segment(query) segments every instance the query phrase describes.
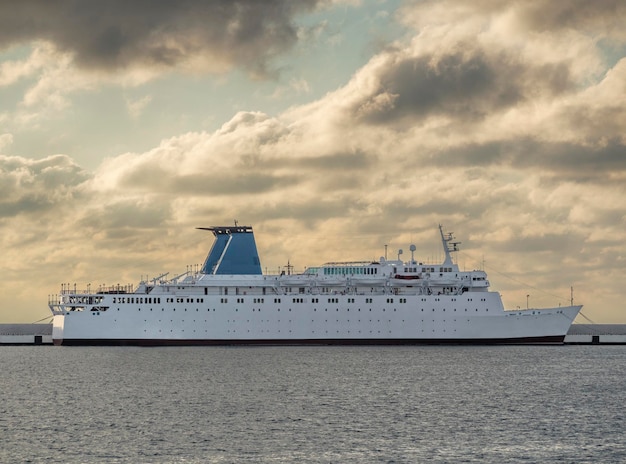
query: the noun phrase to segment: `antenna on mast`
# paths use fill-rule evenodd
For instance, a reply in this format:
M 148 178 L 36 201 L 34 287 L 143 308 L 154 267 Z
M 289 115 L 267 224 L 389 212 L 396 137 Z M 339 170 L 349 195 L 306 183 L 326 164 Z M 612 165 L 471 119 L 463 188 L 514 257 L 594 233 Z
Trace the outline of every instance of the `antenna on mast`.
M 445 259 L 443 264 L 446 266 L 452 266 L 453 262 L 450 253 L 458 251 L 458 245 L 462 242 L 453 242 L 454 238 L 453 233 L 451 232 L 444 234 L 442 225 L 439 223 L 439 227 L 443 248 L 445 255 Z

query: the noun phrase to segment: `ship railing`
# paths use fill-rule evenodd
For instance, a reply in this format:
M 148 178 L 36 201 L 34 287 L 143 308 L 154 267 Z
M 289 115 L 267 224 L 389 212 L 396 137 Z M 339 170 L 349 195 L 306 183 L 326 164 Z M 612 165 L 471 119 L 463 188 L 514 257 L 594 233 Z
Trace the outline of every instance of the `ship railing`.
M 94 295 L 92 294 L 96 293 L 89 289 L 64 289 L 60 291 L 59 295 Z
M 301 270 L 300 269 L 296 269 L 292 266 L 279 266 L 277 270 L 271 270 L 267 268 L 262 272 L 262 275 L 267 276 L 295 275 L 306 274 L 309 268 L 305 268 Z
M 48 295 L 48 305 L 54 316 L 55 315 L 60 315 L 65 313 L 65 308 L 62 299 L 56 294 Z
M 49 304 L 49 307 L 53 315 L 62 315 L 65 313 L 65 309 L 61 306 L 57 304 Z
M 83 295 L 106 294 L 122 294 L 133 293 L 135 289 L 133 284 L 119 285 L 121 284 L 112 285 L 108 286 L 104 284 L 98 286 L 96 290 L 92 289 L 90 284 L 86 289 L 78 289 L 76 284 L 62 284 L 59 295 Z

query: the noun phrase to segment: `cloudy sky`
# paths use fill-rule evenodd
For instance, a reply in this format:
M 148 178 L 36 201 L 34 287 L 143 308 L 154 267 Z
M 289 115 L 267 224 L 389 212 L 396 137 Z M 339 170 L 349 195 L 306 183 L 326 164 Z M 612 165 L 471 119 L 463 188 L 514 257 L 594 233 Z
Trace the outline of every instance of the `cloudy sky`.
M 194 227 L 240 223 L 254 226 L 263 267 L 273 273 L 289 261 L 298 269 L 337 260 L 378 259 L 387 243 L 390 256 L 414 243 L 421 261 L 441 259 L 437 227 L 440 222 L 462 242 L 458 263 L 465 269 L 485 268 L 508 308 L 536 306 L 567 304 L 573 285 L 575 302 L 584 304 L 583 314 L 595 322 L 626 323 L 624 292 L 626 260 L 626 4 L 622 0 L 434 1 L 369 0 L 179 1 L 22 0 L 0 4 L 0 322 L 32 322 L 48 317 L 47 299 L 66 282 L 79 287 L 134 283 L 146 276 L 185 272 L 187 265 L 203 263 L 213 236 Z

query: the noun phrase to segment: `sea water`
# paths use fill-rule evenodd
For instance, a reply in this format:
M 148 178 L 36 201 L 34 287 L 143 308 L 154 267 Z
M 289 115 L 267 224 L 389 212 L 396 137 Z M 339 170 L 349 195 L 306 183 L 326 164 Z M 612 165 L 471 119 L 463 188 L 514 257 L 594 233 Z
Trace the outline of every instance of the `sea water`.
M 626 462 L 626 346 L 426 346 L 382 347 L 174 347 L 164 348 L 102 347 L 0 346 L 0 462 L 65 463 L 203 463 L 207 462 L 328 463 L 519 463 L 599 463 Z

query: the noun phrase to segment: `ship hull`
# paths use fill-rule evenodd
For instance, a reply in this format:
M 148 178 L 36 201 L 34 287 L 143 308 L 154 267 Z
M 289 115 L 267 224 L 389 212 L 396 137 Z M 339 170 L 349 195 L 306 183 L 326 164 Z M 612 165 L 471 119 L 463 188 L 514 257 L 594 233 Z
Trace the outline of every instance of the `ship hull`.
M 157 311 L 135 308 L 126 311 L 88 312 L 73 312 L 54 316 L 53 338 L 54 344 L 77 345 L 190 346 L 195 345 L 356 345 L 495 344 L 561 344 L 581 306 L 561 307 L 535 310 L 499 311 L 490 304 L 500 302 L 498 293 L 484 294 L 473 314 L 463 308 L 432 308 L 435 302 L 445 304 L 442 297 L 425 299 L 424 307 L 390 307 L 357 308 L 339 305 L 335 308 L 318 308 L 305 305 L 296 314 L 289 308 L 263 308 L 262 312 L 258 308 L 232 307 L 204 313 L 187 308 L 174 307 Z

